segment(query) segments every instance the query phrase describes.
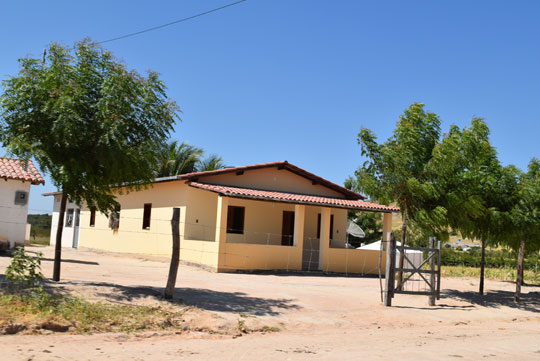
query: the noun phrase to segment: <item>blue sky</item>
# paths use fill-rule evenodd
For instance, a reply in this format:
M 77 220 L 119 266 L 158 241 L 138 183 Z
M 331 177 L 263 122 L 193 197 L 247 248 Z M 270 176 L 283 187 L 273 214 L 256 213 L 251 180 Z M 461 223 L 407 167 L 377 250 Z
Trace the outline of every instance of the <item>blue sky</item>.
M 168 93 L 181 107 L 183 121 L 176 125 L 175 137 L 221 155 L 228 165 L 243 165 L 281 160 L 286 160 L 339 184 L 363 162 L 356 139 L 360 126 L 371 128 L 382 141 L 390 136 L 399 115 L 410 103 L 418 101 L 440 116 L 445 130 L 452 124 L 466 126 L 474 115 L 484 117 L 491 128 L 493 145 L 497 148 L 502 162 L 524 168 L 531 157 L 540 155 L 536 142 L 540 131 L 540 21 L 540 1 L 411 1 L 249 0 L 234 7 L 170 27 L 106 44 L 107 48 L 132 68 L 144 73 L 148 69 L 158 71 L 168 86 Z M 70 45 L 86 36 L 99 41 L 158 25 L 226 4 L 233 0 L 135 1 L 94 1 L 90 2 L 68 1 L 1 2 L 0 11 L 3 15 L 0 25 L 0 76 L 4 78 L 18 72 L 17 58 L 28 55 L 39 56 L 50 40 Z M 47 186 L 33 187 L 30 202 L 31 213 L 52 209 L 52 199 L 40 196 L 42 192 L 55 190 L 48 178 Z

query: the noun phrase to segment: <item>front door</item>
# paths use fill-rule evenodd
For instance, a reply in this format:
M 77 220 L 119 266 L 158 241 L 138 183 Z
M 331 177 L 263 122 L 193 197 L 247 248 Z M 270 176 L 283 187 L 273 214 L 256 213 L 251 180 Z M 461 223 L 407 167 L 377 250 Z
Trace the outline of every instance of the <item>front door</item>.
M 294 212 L 290 211 L 283 211 L 282 234 L 282 239 L 281 244 L 285 246 L 292 246 L 293 244 L 294 230 L 294 216 L 295 216 Z
M 78 248 L 79 229 L 80 219 L 80 209 L 76 209 L 75 214 L 74 224 L 73 235 L 73 240 L 72 247 L 74 248 Z

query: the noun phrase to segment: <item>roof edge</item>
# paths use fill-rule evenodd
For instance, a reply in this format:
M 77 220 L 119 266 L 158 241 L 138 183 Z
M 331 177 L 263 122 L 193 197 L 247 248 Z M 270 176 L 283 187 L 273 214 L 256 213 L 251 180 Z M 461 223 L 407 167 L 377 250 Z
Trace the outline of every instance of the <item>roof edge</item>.
M 364 206 L 353 206 L 343 205 L 313 201 L 293 200 L 274 197 L 267 197 L 243 194 L 233 194 L 215 189 L 209 189 L 198 185 L 207 185 L 215 187 L 220 187 L 242 189 L 248 189 L 258 191 L 292 194 L 306 196 L 312 196 L 320 198 L 327 198 L 329 199 L 344 200 L 339 198 L 315 195 L 310 195 L 287 192 L 262 190 L 253 189 L 242 187 L 215 185 L 206 183 L 192 182 L 188 181 L 187 184 L 191 187 L 215 193 L 227 197 L 247 199 L 283 203 L 302 204 L 314 206 L 319 206 L 331 208 L 335 208 L 357 210 L 381 213 L 396 213 L 400 212 L 400 209 L 396 207 L 383 205 L 378 205 L 386 209 L 381 209 L 369 206 L 370 202 L 366 202 L 363 200 L 353 200 L 368 204 Z
M 282 169 L 286 169 L 298 175 L 311 180 L 316 184 L 324 186 L 353 199 L 366 199 L 367 197 L 323 178 L 292 164 L 285 160 L 286 161 L 281 161 L 251 165 L 227 168 L 210 171 L 196 172 L 186 174 L 176 175 L 177 179 L 186 180 L 193 180 L 197 178 L 248 170 L 277 167 L 282 167 Z

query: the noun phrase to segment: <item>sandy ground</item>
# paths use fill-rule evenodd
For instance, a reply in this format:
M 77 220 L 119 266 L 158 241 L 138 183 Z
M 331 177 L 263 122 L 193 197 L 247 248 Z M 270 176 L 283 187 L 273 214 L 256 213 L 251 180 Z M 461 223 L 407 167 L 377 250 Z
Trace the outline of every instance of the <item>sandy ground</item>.
M 185 360 L 384 360 L 397 357 L 401 360 L 487 359 L 492 360 L 540 360 L 540 286 L 523 287 L 523 302 L 516 306 L 512 301 L 514 285 L 508 282 L 487 281 L 487 295 L 480 297 L 475 294 L 478 284 L 476 279 L 443 279 L 441 299 L 434 308 L 427 306 L 427 296 L 396 295 L 391 308 L 383 307 L 380 301 L 379 283 L 377 278 L 335 277 L 316 275 L 248 274 L 218 274 L 192 267 L 180 266 L 176 295 L 187 304 L 205 309 L 203 317 L 236 322 L 242 313 L 259 324 L 280 327 L 282 332 L 245 335 L 241 337 L 194 332 L 150 332 L 134 335 L 116 334 L 72 335 L 60 334 L 36 336 L 1 336 L 2 346 L 0 360 Z M 65 249 L 61 283 L 57 286 L 60 290 L 77 293 L 91 299 L 106 299 L 113 302 L 145 303 L 162 302 L 157 299 L 166 281 L 169 266 L 166 259 L 148 258 Z M 28 248 L 44 252 L 43 272 L 47 277 L 52 274 L 52 248 Z M 0 273 L 4 272 L 10 258 L 0 256 Z

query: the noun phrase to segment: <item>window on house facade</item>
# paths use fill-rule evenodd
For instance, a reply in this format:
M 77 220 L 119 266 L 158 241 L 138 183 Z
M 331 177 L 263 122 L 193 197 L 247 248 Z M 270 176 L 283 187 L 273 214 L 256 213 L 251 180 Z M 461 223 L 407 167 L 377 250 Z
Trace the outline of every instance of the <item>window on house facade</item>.
M 90 222 L 89 226 L 92 227 L 96 226 L 95 225 L 96 210 L 95 208 L 91 208 L 90 211 Z
M 321 222 L 321 215 L 319 212 L 318 216 L 317 229 L 317 238 L 319 238 L 320 240 Z M 330 240 L 334 239 L 333 238 L 333 231 L 334 215 L 331 215 L 330 220 Z
M 65 227 L 71 227 L 73 226 L 74 210 L 75 209 L 68 209 L 66 213 Z
M 142 229 L 150 229 L 151 213 L 152 204 L 150 203 L 146 203 L 148 204 L 144 204 L 143 216 L 143 220 Z
M 227 233 L 242 234 L 244 233 L 244 225 L 245 211 L 245 207 L 229 206 L 228 205 L 227 224 Z

